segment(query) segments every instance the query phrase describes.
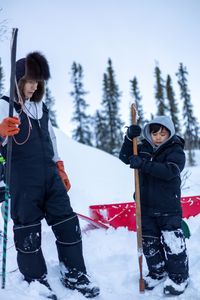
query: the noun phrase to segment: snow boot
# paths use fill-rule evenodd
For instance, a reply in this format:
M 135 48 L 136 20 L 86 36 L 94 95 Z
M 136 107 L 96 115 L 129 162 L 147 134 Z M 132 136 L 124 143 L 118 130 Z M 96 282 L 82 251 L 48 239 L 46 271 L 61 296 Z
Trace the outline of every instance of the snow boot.
M 163 290 L 165 295 L 170 296 L 176 296 L 180 295 L 184 292 L 188 285 L 189 281 L 189 279 L 187 279 L 184 281 L 180 283 L 176 283 L 168 277 L 164 283 L 164 290 Z
M 167 273 L 158 274 L 154 274 L 150 273 L 144 278 L 145 285 L 145 289 L 148 290 L 153 290 L 155 287 L 166 279 Z
M 48 282 L 46 276 L 42 277 L 42 278 L 38 280 L 39 283 L 45 286 L 46 286 L 49 292 L 46 297 L 49 299 L 56 300 L 58 300 L 57 296 L 54 294 L 49 283 Z
M 95 284 L 91 283 L 87 275 L 81 272 L 76 273 L 78 272 L 70 271 L 72 272 L 65 273 L 65 275 L 61 280 L 64 286 L 72 290 L 76 290 L 83 294 L 86 298 L 93 298 L 99 295 L 100 291 L 100 290 Z
M 54 294 L 50 285 L 48 282 L 47 277 L 46 279 L 46 274 L 45 274 L 39 279 L 33 279 L 25 277 L 24 279 L 30 284 L 33 282 L 38 282 L 43 285 L 48 289 L 48 293 L 45 292 L 45 295 L 42 296 L 45 296 L 47 299 L 58 300 L 57 296 Z

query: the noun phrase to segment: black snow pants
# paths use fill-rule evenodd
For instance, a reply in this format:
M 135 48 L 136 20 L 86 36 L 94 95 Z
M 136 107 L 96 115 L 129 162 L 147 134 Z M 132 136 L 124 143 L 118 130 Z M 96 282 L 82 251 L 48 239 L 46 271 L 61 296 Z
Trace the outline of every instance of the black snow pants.
M 86 273 L 82 250 L 81 232 L 77 216 L 73 211 L 71 207 L 69 197 L 62 181 L 58 173 L 55 162 L 53 160 L 54 152 L 48 128 L 49 117 L 48 116 L 48 110 L 43 105 L 43 117 L 39 120 L 31 119 L 29 120 L 24 112 L 20 113 L 21 124 L 20 125 L 20 131 L 13 141 L 12 158 L 12 164 L 10 190 L 11 200 L 11 216 L 14 223 L 14 239 L 17 252 L 17 260 L 19 269 L 24 276 L 26 280 L 30 282 L 35 279 L 40 279 L 47 274 L 47 269 L 41 246 L 41 220 L 45 218 L 47 222 L 51 227 L 56 238 L 56 244 L 60 263 L 64 266 L 66 273 L 72 269 L 81 272 Z M 5 159 L 6 157 L 6 146 L 2 148 Z M 30 136 L 27 135 L 30 129 Z
M 189 275 L 188 272 L 188 260 L 186 248 L 185 240 L 183 232 L 181 228 L 181 223 L 182 219 L 181 216 L 142 216 L 142 230 L 143 246 L 143 250 L 146 260 L 149 272 L 149 274 L 157 278 L 161 277 L 166 272 L 170 279 L 179 284 L 187 279 Z

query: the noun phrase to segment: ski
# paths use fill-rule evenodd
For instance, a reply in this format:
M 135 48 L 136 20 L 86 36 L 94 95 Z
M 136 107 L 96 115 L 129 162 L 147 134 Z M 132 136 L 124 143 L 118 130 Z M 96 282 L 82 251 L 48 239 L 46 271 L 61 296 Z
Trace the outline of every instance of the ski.
M 6 281 L 6 265 L 7 243 L 7 229 L 8 225 L 9 207 L 10 196 L 9 192 L 10 178 L 11 166 L 12 144 L 12 137 L 8 137 L 7 148 L 7 154 L 6 173 L 5 188 L 5 192 L 4 213 L 4 222 L 3 243 L 3 248 L 2 269 L 2 289 L 6 288 L 5 287 Z M 13 28 L 12 34 L 11 47 L 11 67 L 10 84 L 10 88 L 9 109 L 9 117 L 13 117 L 14 99 L 15 84 L 16 62 L 16 58 L 17 38 L 18 28 Z

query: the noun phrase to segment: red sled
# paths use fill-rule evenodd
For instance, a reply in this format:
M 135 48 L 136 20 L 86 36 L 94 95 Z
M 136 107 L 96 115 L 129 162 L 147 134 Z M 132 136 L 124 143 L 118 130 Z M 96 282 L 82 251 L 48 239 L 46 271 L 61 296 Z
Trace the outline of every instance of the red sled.
M 136 211 L 135 202 L 130 202 L 126 203 L 111 204 L 99 205 L 95 205 L 89 206 L 90 214 L 91 219 L 95 220 L 95 221 L 105 225 L 115 227 L 113 228 L 123 227 L 127 227 L 131 231 L 136 231 Z M 183 218 L 187 218 L 198 215 L 200 212 L 200 196 L 181 197 L 181 202 L 183 214 Z
M 82 228 L 83 232 L 86 232 L 90 230 L 102 228 L 100 229 L 108 229 L 109 227 L 108 223 L 107 225 L 98 220 L 95 220 L 85 215 L 78 213 L 76 213 L 79 219 L 84 221 L 88 224 L 87 225 L 83 230 Z

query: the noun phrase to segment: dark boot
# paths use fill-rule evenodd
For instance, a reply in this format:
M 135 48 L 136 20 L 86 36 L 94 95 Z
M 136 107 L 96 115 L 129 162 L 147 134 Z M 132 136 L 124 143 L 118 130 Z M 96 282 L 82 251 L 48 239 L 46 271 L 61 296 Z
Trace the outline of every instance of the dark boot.
M 46 277 L 46 274 L 45 274 L 39 279 L 34 279 L 34 280 L 29 278 L 25 278 L 25 279 L 29 284 L 36 281 L 43 285 L 48 289 L 48 293 L 46 293 L 43 295 L 42 296 L 46 297 L 46 298 L 55 300 L 59 299 L 57 297 L 52 290 L 52 289 Z
M 58 252 L 59 260 L 61 264 L 61 280 L 65 287 L 73 290 L 77 290 L 85 296 L 85 297 L 90 298 L 96 297 L 99 293 L 99 288 L 95 285 L 91 283 L 86 274 L 86 269 L 84 261 L 82 247 L 81 232 L 77 216 L 74 214 L 66 220 L 58 223 L 52 226 L 53 231 L 56 237 L 56 243 Z
M 167 274 L 166 275 L 165 266 L 165 258 L 162 245 L 160 239 L 161 238 L 155 237 L 143 236 L 143 250 L 147 264 L 149 271 L 149 273 L 144 280 L 145 280 L 145 287 L 147 290 L 151 290 L 157 285 L 161 282 L 163 281 Z
M 93 283 L 89 280 L 88 275 L 73 270 L 66 273 L 65 272 L 65 276 L 63 276 L 61 280 L 64 286 L 72 290 L 77 290 L 87 298 L 93 298 L 99 295 L 100 291 L 100 289 Z
M 189 279 L 187 279 L 178 284 L 178 283 L 175 282 L 169 278 L 167 278 L 164 284 L 164 289 L 163 291 L 165 295 L 172 296 L 176 296 L 180 295 L 184 292 L 188 285 L 189 281 Z
M 164 285 L 164 294 L 177 295 L 182 294 L 186 288 L 188 284 L 189 272 L 188 263 L 188 259 L 186 251 L 185 239 L 181 228 L 173 231 L 162 231 L 164 248 L 165 248 L 166 258 L 166 269 L 168 274 L 168 278 Z
M 49 284 L 47 279 L 46 276 L 43 276 L 42 278 L 38 280 L 39 282 L 45 286 L 46 286 L 49 291 L 49 295 L 48 293 L 46 297 L 49 299 L 56 300 L 58 300 L 57 296 L 55 295 L 51 288 L 50 284 Z
M 152 290 L 158 285 L 164 281 L 166 279 L 167 273 L 165 273 L 159 274 L 161 275 L 149 273 L 145 278 L 144 276 L 145 288 L 147 290 Z

